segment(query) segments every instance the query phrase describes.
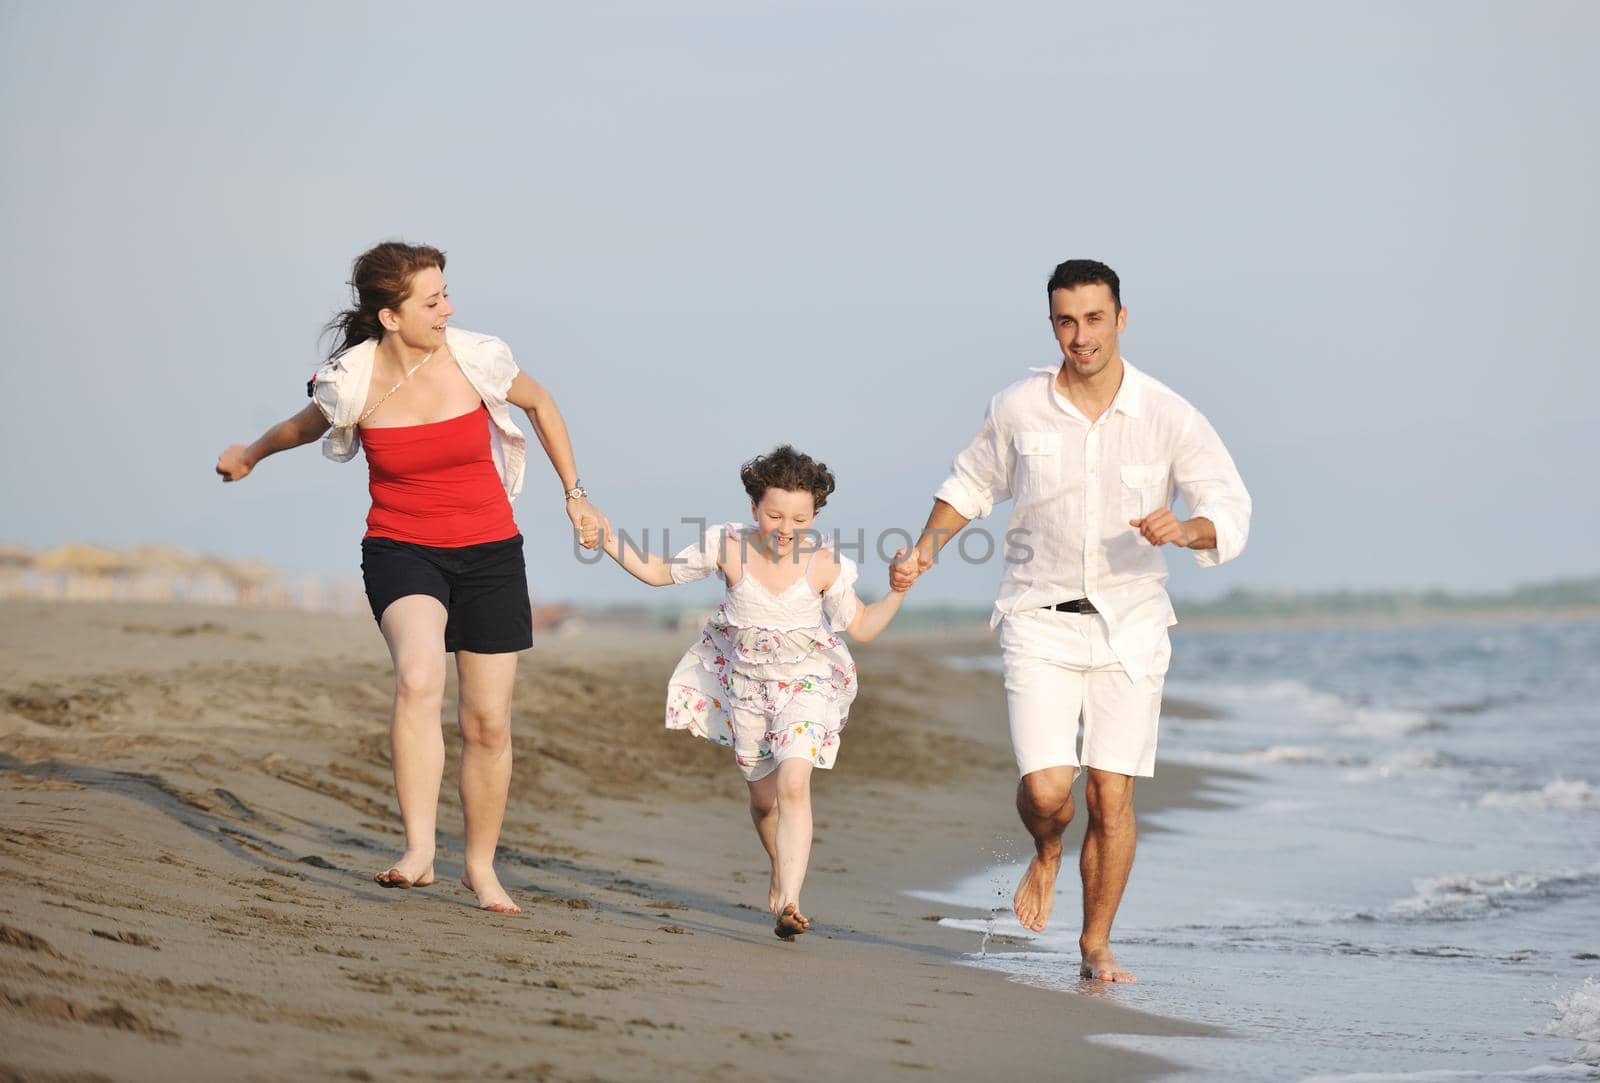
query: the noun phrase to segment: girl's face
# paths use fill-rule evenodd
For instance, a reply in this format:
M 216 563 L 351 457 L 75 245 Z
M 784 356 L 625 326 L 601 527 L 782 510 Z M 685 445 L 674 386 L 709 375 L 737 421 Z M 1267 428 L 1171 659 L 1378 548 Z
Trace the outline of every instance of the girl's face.
M 387 332 L 396 334 L 405 345 L 418 349 L 436 349 L 445 345 L 445 327 L 454 310 L 449 301 L 443 272 L 436 267 L 427 267 L 412 276 L 409 293 L 397 309 L 384 309 L 379 315 Z
M 816 515 L 814 498 L 810 492 L 768 488 L 752 507 L 760 545 L 775 557 L 793 554 L 796 542 L 801 536 L 800 531 L 812 529 Z

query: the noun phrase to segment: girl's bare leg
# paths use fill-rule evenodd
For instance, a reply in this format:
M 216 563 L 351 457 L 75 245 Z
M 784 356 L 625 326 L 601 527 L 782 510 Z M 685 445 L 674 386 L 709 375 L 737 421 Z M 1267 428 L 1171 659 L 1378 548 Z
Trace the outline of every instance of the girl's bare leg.
M 799 911 L 799 898 L 808 866 L 813 834 L 810 782 L 813 765 L 809 760 L 794 758 L 783 761 L 773 773 L 777 780 L 778 814 L 776 845 L 779 888 L 778 910 L 780 927 L 787 925 L 795 932 L 804 932 L 810 921 Z
M 405 853 L 389 869 L 375 876 L 380 883 L 398 887 L 423 886 L 432 883 L 438 800 L 445 757 L 441 721 L 442 700 L 445 682 L 444 633 L 448 613 L 438 600 L 428 595 L 409 595 L 392 602 L 381 615 L 380 628 L 390 649 L 395 675 L 395 690 L 391 730 L 391 754 L 397 795 L 406 837 Z
M 476 894 L 481 909 L 505 913 L 521 912 L 497 879 L 493 862 L 506 807 L 513 757 L 510 736 L 510 708 L 518 656 L 514 653 L 484 654 L 457 650 L 456 657 L 459 688 L 459 722 L 463 739 L 460 776 L 460 788 L 465 824 L 465 870 L 462 883 Z
M 775 916 L 778 912 L 779 889 L 777 843 L 778 803 L 776 771 L 747 784 L 750 792 L 750 813 L 760 840 L 769 858 L 771 869 L 771 876 L 769 888 L 769 909 Z

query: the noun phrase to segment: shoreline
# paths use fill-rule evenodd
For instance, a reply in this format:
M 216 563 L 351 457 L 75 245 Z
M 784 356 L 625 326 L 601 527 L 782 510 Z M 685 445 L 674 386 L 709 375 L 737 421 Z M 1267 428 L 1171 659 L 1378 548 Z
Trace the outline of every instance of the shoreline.
M 0 602 L 0 863 L 11 887 L 0 902 L 0 1025 L 7 1068 L 23 1077 L 92 1076 L 96 1064 L 118 1064 L 117 1079 L 294 1074 L 325 1078 L 529 1076 L 550 1079 L 742 1079 L 751 1068 L 778 1080 L 1048 1076 L 1068 1061 L 1082 1078 L 1155 1079 L 1165 1061 L 1088 1042 L 1090 1034 L 1204 1035 L 1216 1032 L 1087 997 L 1032 988 L 961 962 L 974 945 L 906 891 L 936 888 L 983 867 L 996 847 L 1027 847 L 1010 805 L 1014 784 L 997 675 L 953 672 L 942 664 L 951 635 L 894 637 L 855 650 L 864 678 L 836 771 L 816 774 L 816 844 L 805 899 L 815 930 L 792 945 L 776 940 L 764 908 L 765 862 L 746 817 L 742 783 L 721 747 L 660 729 L 660 690 L 687 637 L 673 633 L 547 637 L 522 659 L 513 711 L 516 765 L 499 863 L 524 915 L 482 915 L 458 885 L 460 821 L 452 738 L 440 817 L 439 881 L 427 890 L 382 891 L 369 876 L 398 850 L 399 832 L 387 770 L 388 661 L 369 618 L 216 608 Z M 1167 766 L 1141 795 L 1141 811 L 1205 802 L 1206 771 Z

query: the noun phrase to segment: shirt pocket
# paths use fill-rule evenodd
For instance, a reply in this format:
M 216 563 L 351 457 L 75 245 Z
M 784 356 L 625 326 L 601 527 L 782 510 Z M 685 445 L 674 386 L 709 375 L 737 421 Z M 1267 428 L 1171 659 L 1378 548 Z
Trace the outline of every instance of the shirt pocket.
M 1166 464 L 1125 464 L 1120 467 L 1122 506 L 1124 519 L 1140 519 L 1168 505 L 1170 501 L 1168 493 L 1168 469 Z
M 1018 499 L 1037 500 L 1053 495 L 1060 486 L 1062 435 L 1056 432 L 1018 432 L 1013 435 L 1013 445 L 1016 455 L 1016 480 L 1013 493 Z

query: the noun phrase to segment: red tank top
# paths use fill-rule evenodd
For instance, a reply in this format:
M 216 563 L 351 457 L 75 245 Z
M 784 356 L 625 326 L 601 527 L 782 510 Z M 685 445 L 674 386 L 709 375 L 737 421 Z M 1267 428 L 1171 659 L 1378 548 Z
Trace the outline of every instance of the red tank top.
M 369 470 L 369 487 L 372 503 L 367 520 L 367 535 L 441 548 L 454 548 L 509 539 L 518 533 L 511 507 L 492 455 L 487 408 L 481 404 L 477 409 L 452 419 L 420 425 L 362 429 L 361 435 Z

